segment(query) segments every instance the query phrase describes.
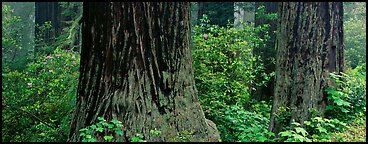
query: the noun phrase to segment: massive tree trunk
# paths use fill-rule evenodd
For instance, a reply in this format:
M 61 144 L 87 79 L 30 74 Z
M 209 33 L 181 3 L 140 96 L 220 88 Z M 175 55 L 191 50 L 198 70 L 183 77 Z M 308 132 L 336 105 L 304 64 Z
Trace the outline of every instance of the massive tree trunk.
M 193 133 L 187 136 L 192 141 L 218 141 L 210 138 L 214 134 L 214 129 L 208 125 L 198 99 L 194 81 L 190 43 L 190 38 L 189 3 L 128 3 L 112 2 L 110 3 L 84 3 L 83 10 L 83 38 L 82 43 L 80 75 L 77 98 L 77 105 L 72 120 L 70 134 L 68 141 L 81 141 L 79 129 L 97 123 L 97 117 L 103 117 L 108 120 L 115 119 L 122 121 L 124 136 L 118 137 L 114 141 L 130 141 L 130 137 L 138 133 L 143 134 L 146 141 L 173 141 L 178 132 L 185 130 Z M 150 130 L 156 128 L 162 132 L 159 136 L 150 136 Z
M 322 116 L 325 109 L 326 100 L 326 96 L 325 90 L 328 84 L 327 80 L 329 72 L 343 72 L 343 50 L 344 52 L 342 23 L 343 17 L 343 9 L 342 2 L 282 2 L 279 7 L 279 21 L 276 46 L 277 50 L 276 77 L 275 93 L 271 115 L 270 131 L 278 133 L 282 128 L 294 121 L 300 123 L 304 127 L 304 121 L 310 119 L 312 111 L 320 112 Z

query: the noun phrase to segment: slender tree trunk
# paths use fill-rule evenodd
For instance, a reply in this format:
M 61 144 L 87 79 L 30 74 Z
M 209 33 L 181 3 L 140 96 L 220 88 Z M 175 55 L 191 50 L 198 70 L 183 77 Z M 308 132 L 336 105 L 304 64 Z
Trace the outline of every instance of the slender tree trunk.
M 192 141 L 219 141 L 212 137 L 216 135 L 214 128 L 207 124 L 204 114 L 198 100 L 197 91 L 195 87 L 192 66 L 192 59 L 190 45 L 191 38 L 190 36 L 189 3 L 152 3 L 113 2 L 109 3 L 84 3 L 83 10 L 83 33 L 80 74 L 77 98 L 77 105 L 72 120 L 70 134 L 68 141 L 81 141 L 79 130 L 97 122 L 97 117 L 103 117 L 108 120 L 115 119 L 122 121 L 124 136 L 118 138 L 114 141 L 130 141 L 130 137 L 138 133 L 143 134 L 146 141 L 173 141 L 178 132 L 186 131 L 193 132 L 188 137 Z M 150 130 L 156 128 L 162 132 L 159 136 L 150 136 Z M 97 140 L 101 140 L 101 135 Z
M 275 94 L 271 116 L 270 130 L 277 133 L 284 127 L 294 121 L 300 123 L 304 127 L 304 121 L 310 119 L 312 111 L 316 111 L 323 115 L 326 103 L 326 94 L 325 90 L 328 85 L 327 79 L 329 72 L 339 72 L 343 71 L 343 52 L 344 48 L 343 41 L 343 32 L 342 25 L 343 15 L 342 2 L 282 2 L 279 7 L 279 21 L 276 46 L 277 50 L 276 77 Z M 286 111 L 281 110 L 286 108 Z

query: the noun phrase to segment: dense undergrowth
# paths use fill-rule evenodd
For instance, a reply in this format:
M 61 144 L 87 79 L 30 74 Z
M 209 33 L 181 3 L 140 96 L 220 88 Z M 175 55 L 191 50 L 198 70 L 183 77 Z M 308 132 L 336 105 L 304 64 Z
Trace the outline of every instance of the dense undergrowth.
M 331 79 L 335 80 L 336 85 L 327 89 L 329 103 L 327 107 L 325 117 L 317 115 L 305 123 L 307 127 L 302 127 L 297 123 L 293 123 L 293 127 L 287 127 L 280 133 L 280 137 L 275 137 L 274 133 L 268 131 L 272 101 L 255 101 L 250 93 L 259 86 L 266 84 L 273 75 L 266 74 L 262 62 L 258 56 L 252 53 L 252 49 L 256 49 L 267 41 L 267 31 L 268 25 L 255 27 L 248 23 L 244 24 L 243 28 L 223 27 L 208 24 L 208 20 L 205 16 L 198 25 L 193 28 L 193 67 L 195 71 L 195 81 L 200 101 L 206 117 L 216 123 L 222 140 L 226 142 L 271 142 L 286 141 L 337 142 L 356 141 L 361 142 L 366 140 L 366 64 L 361 60 L 363 53 L 358 57 L 353 56 L 355 52 L 350 48 L 348 60 L 350 65 L 354 65 L 354 69 L 348 68 L 345 73 L 337 74 L 331 74 Z M 58 45 L 44 47 L 53 47 L 51 51 L 36 56 L 23 67 L 14 67 L 18 64 L 12 63 L 8 60 L 3 62 L 2 73 L 2 142 L 65 142 L 69 133 L 69 124 L 74 106 L 79 74 L 80 53 L 58 49 Z M 19 17 L 9 17 L 3 20 L 3 48 L 7 51 L 19 51 L 21 47 L 17 33 L 20 29 L 14 29 L 13 33 L 5 29 L 16 25 L 20 21 Z M 113 128 L 120 126 L 118 121 L 104 122 L 102 118 L 99 123 L 82 129 L 85 141 L 95 141 L 93 136 L 97 131 L 111 130 L 120 136 L 121 132 Z M 178 141 L 190 141 L 186 136 L 188 132 L 183 131 L 174 139 Z M 145 141 L 141 134 L 137 134 L 130 140 L 140 142 Z M 150 134 L 159 135 L 161 131 L 154 129 Z M 115 137 L 105 136 L 103 140 L 110 141 Z M 260 32 L 266 33 L 265 37 L 259 37 Z M 6 13 L 12 12 L 8 7 Z M 356 25 L 350 30 L 355 31 Z

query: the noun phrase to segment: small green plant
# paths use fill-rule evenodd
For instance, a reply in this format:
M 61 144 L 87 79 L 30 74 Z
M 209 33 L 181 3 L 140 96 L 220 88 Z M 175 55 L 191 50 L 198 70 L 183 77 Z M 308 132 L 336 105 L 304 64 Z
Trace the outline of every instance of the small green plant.
M 309 130 L 311 134 L 327 134 L 327 132 L 332 131 L 340 131 L 346 128 L 346 123 L 343 122 L 337 119 L 330 119 L 319 117 L 315 117 L 310 120 L 312 121 L 307 121 L 303 122 L 307 125 L 308 129 L 308 132 Z
M 136 135 L 130 137 L 131 142 L 146 142 L 148 141 L 144 140 L 144 136 L 141 134 L 137 133 Z M 150 130 L 150 134 L 154 136 L 157 136 L 161 134 L 161 131 L 160 131 L 155 128 L 154 130 Z
M 253 100 L 252 103 L 251 108 L 248 110 L 252 110 L 254 111 L 258 114 L 260 114 L 267 118 L 270 118 L 271 108 L 272 105 L 267 103 L 268 102 L 264 101 L 259 102 L 255 100 Z
M 177 142 L 189 142 L 190 140 L 190 136 L 193 135 L 193 132 L 187 130 L 183 130 L 179 132 L 177 132 L 177 136 L 175 138 L 174 136 L 174 141 Z
M 130 137 L 131 142 L 146 142 L 146 140 L 142 139 L 145 137 L 141 134 L 137 133 L 136 135 Z
M 336 84 L 335 86 L 331 87 L 326 90 L 328 94 L 328 99 L 331 103 L 326 106 L 327 116 L 331 118 L 336 118 L 347 122 L 358 117 L 365 116 L 366 110 L 366 65 L 362 65 L 355 68 L 351 70 L 349 69 L 346 74 L 342 73 L 338 75 L 333 73 L 330 74 L 331 78 L 335 80 Z
M 329 119 L 321 117 L 315 117 L 308 121 L 304 121 L 305 126 L 302 127 L 300 123 L 295 122 L 291 123 L 293 127 L 292 128 L 288 127 L 283 131 L 279 133 L 281 137 L 282 138 L 278 140 L 282 140 L 286 142 L 316 142 L 321 141 L 328 142 L 330 138 L 331 132 L 340 131 L 344 130 L 346 127 L 346 123 L 342 122 L 337 119 Z
M 255 112 L 246 111 L 245 109 L 239 106 L 233 105 L 235 106 L 230 106 L 224 110 L 223 117 L 222 122 L 223 120 L 224 125 L 219 125 L 218 128 L 222 135 L 223 135 L 224 141 L 237 142 L 235 141 L 244 142 L 269 142 L 273 140 L 268 138 L 275 137 L 274 133 L 268 131 L 269 122 L 269 118 L 265 117 L 262 115 Z
M 97 140 L 95 137 L 96 133 L 103 133 L 105 130 L 107 133 L 111 133 L 111 131 L 114 131 L 114 133 L 120 136 L 123 136 L 122 128 L 123 126 L 120 121 L 113 119 L 110 123 L 105 120 L 104 118 L 100 117 L 98 117 L 99 122 L 98 123 L 87 127 L 80 130 L 80 136 L 83 137 L 82 142 L 96 142 Z M 112 135 L 106 135 L 102 137 L 104 138 L 103 139 L 108 142 L 113 140 L 114 136 Z
M 279 122 L 283 125 L 288 125 L 290 121 L 291 115 L 291 109 L 288 107 L 284 106 L 280 106 L 278 109 L 277 113 L 275 113 L 275 116 Z M 282 128 L 285 129 L 285 127 Z
M 281 137 L 284 137 L 286 139 L 285 142 L 312 142 L 311 139 L 310 139 L 307 137 L 308 133 L 304 128 L 300 127 L 300 124 L 296 122 L 293 122 L 292 125 L 294 125 L 294 128 L 290 130 L 283 131 L 279 133 Z

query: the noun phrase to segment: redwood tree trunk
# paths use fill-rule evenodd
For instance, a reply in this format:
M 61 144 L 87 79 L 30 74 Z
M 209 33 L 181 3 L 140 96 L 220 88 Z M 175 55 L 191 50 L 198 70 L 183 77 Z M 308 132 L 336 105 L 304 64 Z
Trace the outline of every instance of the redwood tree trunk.
M 61 34 L 63 28 L 61 24 L 61 8 L 58 3 L 59 2 L 35 2 L 35 24 L 39 26 L 35 26 L 35 39 L 37 40 L 35 44 L 34 57 L 35 57 L 41 54 L 47 54 L 51 52 L 51 50 L 45 50 L 47 49 L 41 45 L 44 44 L 50 45 L 55 42 L 54 41 L 54 37 L 55 38 Z M 39 27 L 45 24 L 45 22 L 51 22 L 52 29 L 43 30 Z
M 38 37 L 41 31 L 40 30 L 37 26 L 35 30 L 36 38 L 40 38 L 44 39 L 45 42 L 50 43 L 51 43 L 51 39 L 50 38 L 58 36 L 62 31 L 61 22 L 61 9 L 58 3 L 59 2 L 36 2 L 35 5 L 35 23 L 39 25 L 40 26 L 42 25 L 46 22 L 51 21 L 52 27 L 52 29 L 45 34 L 44 37 Z
M 275 93 L 271 115 L 270 131 L 278 133 L 282 128 L 294 121 L 300 123 L 304 127 L 304 121 L 310 119 L 312 110 L 315 110 L 323 115 L 326 103 L 327 96 L 325 92 L 328 82 L 326 81 L 329 72 L 339 72 L 343 71 L 343 53 L 344 49 L 343 42 L 343 32 L 342 25 L 343 15 L 342 2 L 282 2 L 279 7 L 279 21 L 276 46 L 277 50 L 276 77 Z M 286 112 L 281 111 L 281 107 L 286 108 Z
M 173 141 L 178 132 L 191 130 L 190 141 L 209 141 L 213 131 L 207 123 L 197 97 L 197 93 L 194 82 L 190 44 L 190 39 L 189 3 L 151 3 L 111 2 L 109 3 L 84 3 L 83 12 L 84 17 L 80 75 L 77 98 L 77 105 L 72 120 L 70 134 L 68 141 L 81 141 L 79 130 L 97 122 L 97 117 L 103 117 L 107 120 L 115 119 L 122 121 L 124 136 L 118 138 L 114 141 L 129 141 L 130 137 L 138 133 L 143 134 L 146 141 Z M 159 136 L 151 136 L 149 131 L 156 128 L 162 132 Z

